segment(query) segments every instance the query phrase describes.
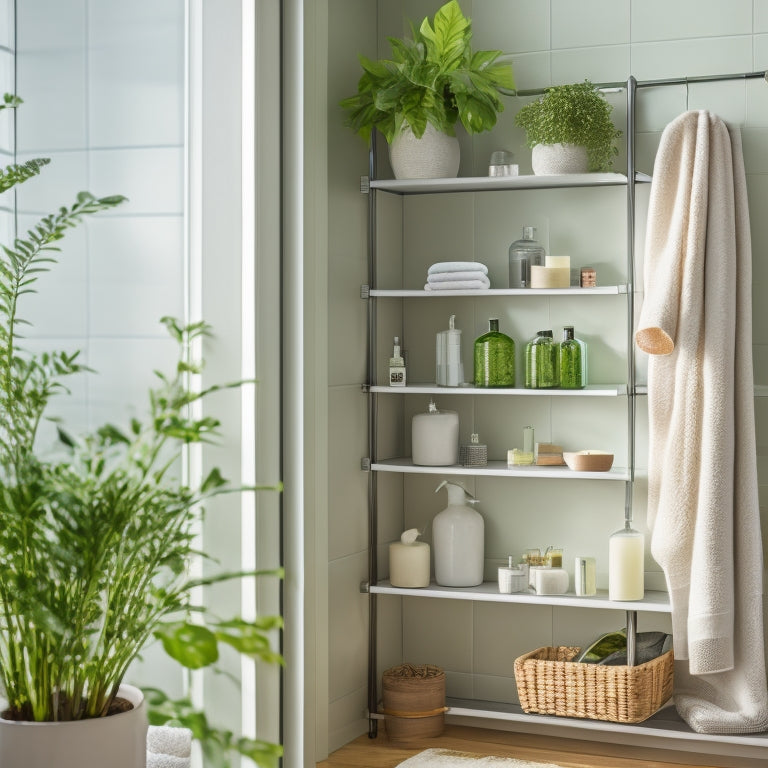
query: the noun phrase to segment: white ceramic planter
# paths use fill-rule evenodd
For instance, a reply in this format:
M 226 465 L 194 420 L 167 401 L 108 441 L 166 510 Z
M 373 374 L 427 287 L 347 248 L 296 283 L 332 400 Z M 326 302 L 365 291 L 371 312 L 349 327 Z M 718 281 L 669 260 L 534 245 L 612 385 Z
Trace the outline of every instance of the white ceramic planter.
M 550 175 L 576 173 L 588 173 L 589 167 L 587 152 L 585 147 L 571 144 L 537 144 L 532 151 L 532 167 L 535 175 Z
M 409 127 L 405 127 L 393 140 L 389 147 L 390 161 L 396 179 L 452 178 L 457 176 L 459 167 L 460 151 L 458 139 L 454 136 L 449 136 L 438 131 L 429 123 L 422 138 L 416 138 Z
M 146 768 L 146 741 L 147 727 L 146 704 L 140 689 L 122 684 L 118 695 L 127 699 L 135 706 L 132 710 L 108 717 L 71 722 L 53 723 L 19 722 L 0 719 L 0 767 L 5 768 L 131 768 Z

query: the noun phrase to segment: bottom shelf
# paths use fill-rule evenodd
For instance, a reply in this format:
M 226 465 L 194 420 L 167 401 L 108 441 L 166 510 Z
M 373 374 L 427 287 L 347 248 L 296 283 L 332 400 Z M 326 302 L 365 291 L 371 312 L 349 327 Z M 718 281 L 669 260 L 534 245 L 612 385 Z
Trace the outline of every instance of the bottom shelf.
M 621 735 L 642 737 L 644 742 L 653 737 L 665 740 L 664 748 L 764 759 L 768 753 L 768 733 L 736 735 L 697 734 L 680 718 L 673 706 L 666 706 L 646 721 L 634 724 L 625 724 L 579 718 L 570 718 L 524 713 L 519 705 L 466 699 L 448 698 L 445 702 L 449 708 L 447 718 L 479 718 L 487 720 L 500 720 L 532 727 L 539 733 L 544 726 L 556 729 L 576 729 L 593 734 L 581 738 L 599 738 L 599 733 L 612 734 L 607 740 L 621 742 Z M 471 725 L 464 720 L 451 720 Z M 527 730 L 526 726 L 519 730 Z

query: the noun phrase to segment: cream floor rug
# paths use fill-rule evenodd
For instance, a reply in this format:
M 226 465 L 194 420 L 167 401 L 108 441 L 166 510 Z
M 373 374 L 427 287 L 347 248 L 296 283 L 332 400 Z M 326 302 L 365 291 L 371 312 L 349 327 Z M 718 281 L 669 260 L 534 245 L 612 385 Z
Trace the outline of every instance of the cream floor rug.
M 428 749 L 400 763 L 398 768 L 563 768 L 551 763 L 543 763 L 504 757 L 484 756 L 445 749 Z

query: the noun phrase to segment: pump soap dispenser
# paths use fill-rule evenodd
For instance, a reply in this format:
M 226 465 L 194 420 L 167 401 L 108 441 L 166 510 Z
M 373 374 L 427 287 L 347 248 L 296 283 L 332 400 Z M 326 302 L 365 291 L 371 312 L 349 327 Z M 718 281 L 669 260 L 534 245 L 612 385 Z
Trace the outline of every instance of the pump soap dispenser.
M 483 583 L 484 549 L 484 521 L 482 516 L 466 503 L 478 501 L 460 485 L 452 481 L 444 480 L 437 488 L 435 493 L 445 486 L 448 493 L 448 506 L 433 519 L 433 543 L 435 559 L 435 579 L 438 585 L 454 587 L 471 587 Z
M 436 382 L 438 386 L 459 387 L 463 382 L 464 378 L 463 365 L 461 357 L 461 330 L 455 328 L 455 315 L 451 315 L 449 319 L 449 326 L 448 330 L 438 332 L 436 338 Z

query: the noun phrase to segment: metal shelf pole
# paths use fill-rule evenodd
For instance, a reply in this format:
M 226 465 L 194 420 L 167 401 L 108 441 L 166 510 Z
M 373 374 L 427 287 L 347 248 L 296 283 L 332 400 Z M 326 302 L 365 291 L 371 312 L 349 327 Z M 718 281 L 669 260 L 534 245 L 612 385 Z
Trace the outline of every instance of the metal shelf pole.
M 377 420 L 376 415 L 377 395 L 369 389 L 376 383 L 377 335 L 376 298 L 369 296 L 367 300 L 367 382 L 368 456 L 372 464 L 377 458 Z M 377 595 L 369 591 L 368 685 L 369 739 L 377 738 L 378 722 L 372 715 L 376 713 L 378 704 L 377 653 Z M 368 469 L 368 583 L 373 586 L 378 580 L 377 552 L 378 542 L 377 487 L 377 473 Z M 368 279 L 370 288 L 376 288 L 376 191 L 368 184 Z M 369 153 L 369 181 L 375 179 L 376 167 L 376 132 L 372 131 Z

